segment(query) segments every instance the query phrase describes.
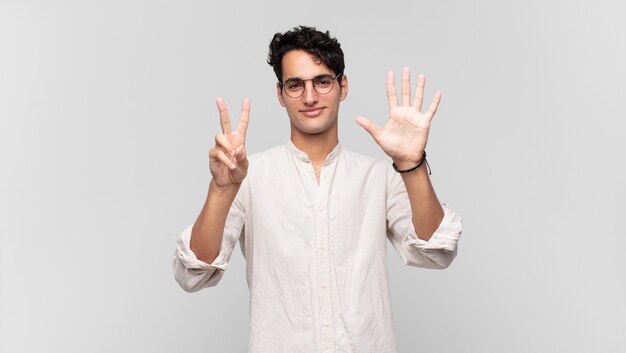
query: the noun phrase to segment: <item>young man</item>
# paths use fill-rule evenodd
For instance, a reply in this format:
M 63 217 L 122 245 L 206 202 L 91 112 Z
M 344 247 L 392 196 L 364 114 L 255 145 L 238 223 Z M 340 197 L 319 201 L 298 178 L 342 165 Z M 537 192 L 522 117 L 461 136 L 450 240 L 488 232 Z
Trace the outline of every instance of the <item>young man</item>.
M 221 99 L 217 100 L 222 129 L 209 153 L 212 177 L 206 202 L 196 222 L 183 231 L 174 259 L 175 280 L 188 292 L 216 285 L 221 279 L 237 240 L 245 257 L 250 295 L 250 352 L 396 352 L 387 275 L 387 238 L 407 265 L 431 268 L 446 268 L 455 257 L 461 229 L 461 218 L 437 199 L 428 176 L 425 150 L 430 124 L 440 100 L 438 91 L 426 113 L 421 113 L 424 77 L 419 75 L 416 94 L 411 103 L 409 69 L 403 69 L 401 103 L 397 100 L 393 72 L 387 75 L 387 90 L 390 109 L 388 124 L 381 128 L 362 116 L 356 120 L 393 161 L 393 165 L 349 151 L 338 142 L 338 115 L 340 103 L 348 94 L 348 79 L 344 73 L 343 53 L 337 40 L 313 28 L 299 27 L 283 34 L 277 33 L 271 42 L 268 63 L 273 67 L 278 79 L 276 89 L 279 103 L 286 109 L 291 124 L 291 138 L 286 144 L 246 158 L 245 141 L 250 109 L 250 101 L 244 100 L 238 128 L 233 131 L 225 104 Z

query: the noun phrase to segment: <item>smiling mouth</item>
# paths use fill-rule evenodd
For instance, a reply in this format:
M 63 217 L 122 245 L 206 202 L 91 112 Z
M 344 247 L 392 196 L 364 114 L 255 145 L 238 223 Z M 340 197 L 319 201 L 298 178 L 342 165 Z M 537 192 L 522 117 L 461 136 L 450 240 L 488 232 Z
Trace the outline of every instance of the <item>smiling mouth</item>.
M 301 113 L 308 117 L 316 117 L 320 115 L 323 111 L 326 108 L 321 107 L 320 108 L 316 108 L 310 109 L 300 110 Z

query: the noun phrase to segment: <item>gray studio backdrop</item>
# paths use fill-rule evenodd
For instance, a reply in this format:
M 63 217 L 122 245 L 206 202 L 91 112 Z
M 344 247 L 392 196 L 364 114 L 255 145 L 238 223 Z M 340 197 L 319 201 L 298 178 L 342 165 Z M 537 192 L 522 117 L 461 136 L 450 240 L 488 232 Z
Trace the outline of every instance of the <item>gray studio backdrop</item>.
M 444 98 L 433 124 L 428 150 L 437 194 L 465 217 L 458 258 L 448 270 L 436 271 L 405 267 L 390 246 L 389 269 L 399 352 L 626 352 L 626 279 L 624 204 L 626 42 L 625 7 L 620 1 L 478 1 L 342 2 L 240 1 L 0 1 L 0 352 L 245 352 L 247 347 L 248 297 L 242 254 L 238 248 L 220 285 L 194 294 L 185 293 L 174 281 L 170 262 L 180 230 L 194 221 L 203 203 L 209 180 L 207 154 L 219 125 L 214 99 L 222 95 L 234 113 L 245 95 L 253 102 L 247 150 L 255 153 L 288 140 L 288 119 L 275 98 L 275 76 L 264 60 L 271 35 L 299 24 L 314 25 L 340 38 L 345 52 L 350 91 L 340 111 L 340 140 L 351 150 L 383 158 L 381 150 L 353 120 L 362 113 L 382 125 L 386 120 L 385 72 L 411 66 L 413 77 L 426 73 L 428 98 L 439 88 Z

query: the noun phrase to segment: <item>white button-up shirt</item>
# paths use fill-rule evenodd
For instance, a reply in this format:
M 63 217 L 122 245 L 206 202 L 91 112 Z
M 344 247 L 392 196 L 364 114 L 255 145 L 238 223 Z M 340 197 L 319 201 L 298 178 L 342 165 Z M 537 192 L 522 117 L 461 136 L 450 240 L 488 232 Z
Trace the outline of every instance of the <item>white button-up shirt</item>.
M 250 323 L 249 352 L 275 353 L 324 352 L 385 353 L 396 352 L 396 347 L 388 282 L 386 245 L 388 239 L 407 265 L 431 268 L 446 268 L 455 257 L 462 224 L 461 217 L 443 203 L 444 217 L 439 227 L 428 242 L 420 239 L 415 234 L 409 200 L 401 177 L 386 163 L 345 149 L 339 144 L 328 156 L 322 167 L 318 185 L 311 160 L 290 141 L 284 145 L 250 156 L 248 173 L 229 211 L 219 255 L 210 265 L 198 260 L 189 246 L 192 225 L 183 230 L 174 258 L 175 279 L 188 292 L 216 285 L 223 275 L 238 240 L 246 261 L 247 280 L 250 292 Z

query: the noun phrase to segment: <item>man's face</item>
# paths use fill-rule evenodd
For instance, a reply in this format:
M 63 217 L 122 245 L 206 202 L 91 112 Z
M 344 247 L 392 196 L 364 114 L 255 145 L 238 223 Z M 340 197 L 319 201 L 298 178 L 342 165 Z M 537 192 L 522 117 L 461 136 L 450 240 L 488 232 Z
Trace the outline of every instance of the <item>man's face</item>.
M 277 93 L 280 104 L 286 108 L 292 127 L 292 133 L 318 134 L 337 130 L 337 123 L 339 104 L 346 98 L 348 88 L 347 79 L 344 75 L 340 76 L 341 87 L 337 80 L 333 83 L 332 90 L 325 94 L 318 93 L 314 88 L 312 79 L 321 75 L 337 76 L 334 72 L 324 64 L 309 53 L 302 50 L 292 50 L 283 55 L 282 64 L 283 75 L 282 82 L 292 79 L 309 80 L 304 82 L 304 91 L 300 97 L 296 98 L 291 97 L 277 85 Z

